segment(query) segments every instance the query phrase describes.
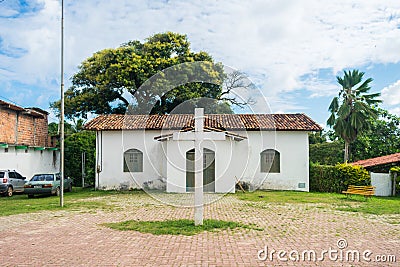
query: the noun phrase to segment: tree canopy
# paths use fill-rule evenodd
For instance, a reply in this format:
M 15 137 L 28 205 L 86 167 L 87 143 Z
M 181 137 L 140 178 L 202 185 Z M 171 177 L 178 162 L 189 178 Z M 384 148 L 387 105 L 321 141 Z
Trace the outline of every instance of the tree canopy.
M 88 113 L 101 114 L 121 114 L 125 113 L 129 104 L 133 104 L 132 109 L 137 113 L 145 113 L 149 106 L 152 114 L 162 114 L 169 113 L 182 103 L 190 99 L 205 98 L 217 100 L 204 104 L 216 112 L 231 112 L 230 103 L 239 104 L 233 99 L 228 97 L 227 92 L 223 92 L 221 85 L 226 77 L 224 73 L 222 64 L 214 63 L 212 57 L 206 52 L 192 52 L 186 35 L 169 32 L 152 35 L 143 42 L 137 41 L 130 41 L 117 48 L 109 48 L 97 52 L 80 64 L 78 72 L 72 76 L 72 85 L 65 93 L 65 114 L 67 118 L 80 117 L 86 118 Z M 164 80 L 148 81 L 153 75 L 158 74 L 163 70 L 184 63 L 207 62 L 197 66 L 183 66 L 178 75 L 173 76 L 182 84 L 173 88 L 166 93 L 162 90 L 171 85 L 171 81 Z M 199 74 L 205 76 L 206 81 L 210 79 L 217 83 L 198 82 L 190 82 Z M 59 109 L 60 100 L 51 104 L 52 108 Z
M 369 128 L 361 132 L 351 146 L 351 151 L 349 160 L 350 162 L 387 155 L 400 152 L 400 117 L 390 113 L 386 110 L 378 108 L 378 119 L 371 118 L 365 123 L 369 123 Z M 332 131 L 321 134 L 321 138 L 319 138 L 319 134 L 310 134 L 309 138 L 310 142 L 310 162 L 330 165 L 334 165 L 343 162 L 343 140 L 338 138 L 337 134 Z M 326 141 L 326 136 L 329 136 L 330 141 Z
M 382 109 L 378 109 L 379 116 L 376 120 L 370 118 L 368 122 L 370 126 L 368 130 L 363 131 L 352 145 L 351 147 L 352 161 L 353 161 L 387 155 L 400 152 L 400 117 L 390 113 L 387 111 Z
M 337 76 L 337 81 L 342 87 L 339 92 L 338 96 L 334 97 L 329 107 L 331 114 L 327 122 L 328 126 L 334 127 L 335 133 L 343 139 L 345 143 L 344 161 L 348 161 L 349 159 L 350 144 L 355 141 L 358 135 L 364 130 L 368 129 L 370 125 L 368 122 L 370 118 L 376 119 L 378 113 L 374 106 L 382 101 L 375 98 L 380 96 L 380 93 L 368 93 L 371 88 L 369 84 L 371 83 L 373 79 L 369 78 L 362 82 L 362 80 L 365 73 L 357 70 L 352 71 L 344 71 L 344 78 Z

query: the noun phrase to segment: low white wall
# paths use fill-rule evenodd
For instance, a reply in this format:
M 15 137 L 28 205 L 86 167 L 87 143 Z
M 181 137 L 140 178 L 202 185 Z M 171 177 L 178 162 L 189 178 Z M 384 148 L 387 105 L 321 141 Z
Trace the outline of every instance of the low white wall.
M 392 186 L 391 175 L 388 173 L 376 173 L 370 172 L 371 178 L 371 185 L 375 187 L 375 195 L 378 196 L 391 196 L 392 192 Z
M 27 154 L 24 150 L 14 149 L 16 148 L 11 146 L 8 148 L 8 152 L 5 152 L 5 148 L 0 148 L 0 169 L 6 169 L 15 170 L 28 179 L 31 179 L 34 174 L 39 173 L 54 172 L 58 172 L 60 167 L 60 152 L 58 151 L 42 150 L 44 151 L 36 151 L 32 148 L 28 148 Z

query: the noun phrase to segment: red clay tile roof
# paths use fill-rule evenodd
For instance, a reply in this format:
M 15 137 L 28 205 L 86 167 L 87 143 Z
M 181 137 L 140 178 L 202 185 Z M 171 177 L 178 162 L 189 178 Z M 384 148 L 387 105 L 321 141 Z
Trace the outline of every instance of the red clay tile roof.
M 48 115 L 49 114 L 47 111 L 41 110 L 43 109 L 32 107 L 34 108 L 24 108 L 2 100 L 0 100 L 0 108 L 2 108 L 12 110 L 19 112 L 23 112 L 25 114 L 35 117 L 44 118 L 44 115 Z
M 223 130 L 266 130 L 289 131 L 320 131 L 323 129 L 305 114 L 207 114 L 204 119 L 205 127 L 213 128 Z M 152 115 L 114 115 L 101 115 L 92 120 L 85 125 L 86 130 L 157 130 L 166 129 L 179 130 L 186 127 L 194 127 L 193 114 Z
M 16 105 L 0 100 L 0 107 L 17 111 L 24 111 L 25 109 Z
M 361 160 L 351 163 L 353 165 L 357 165 L 365 167 L 371 167 L 375 166 L 384 165 L 392 163 L 400 162 L 400 153 L 396 153 L 394 154 L 388 155 L 379 157 L 362 160 Z

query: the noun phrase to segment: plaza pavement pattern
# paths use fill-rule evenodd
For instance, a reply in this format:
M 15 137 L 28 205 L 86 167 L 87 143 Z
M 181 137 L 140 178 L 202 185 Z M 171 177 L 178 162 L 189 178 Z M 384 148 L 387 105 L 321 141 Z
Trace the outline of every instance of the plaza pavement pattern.
M 148 220 L 193 219 L 193 209 L 166 205 L 145 194 L 121 194 L 87 199 L 86 201 L 101 201 L 110 205 L 97 208 L 41 212 L 0 217 L 0 266 L 400 266 L 400 215 L 378 216 L 332 210 L 322 204 L 277 204 L 243 201 L 232 195 L 225 196 L 206 206 L 204 216 L 208 218 L 254 224 L 264 230 L 235 228 L 237 229 L 212 232 L 204 232 L 193 236 L 173 235 L 155 235 L 133 231 L 119 231 L 105 227 L 102 223 L 130 220 Z M 375 256 L 391 256 L 396 256 L 396 262 L 377 262 Z M 346 252 L 356 250 L 360 252 L 360 260 L 353 261 L 350 255 L 346 261 Z M 165 197 L 174 198 L 185 198 L 190 204 L 193 194 L 172 194 Z M 278 260 L 277 252 L 271 255 L 271 250 L 287 252 Z M 316 251 L 316 259 L 308 258 L 307 252 Z M 331 250 L 331 260 L 327 252 L 321 261 L 323 250 Z M 367 256 L 367 261 L 361 257 L 366 250 L 372 251 Z M 269 256 L 265 259 L 266 248 Z M 297 254 L 300 260 L 295 261 Z

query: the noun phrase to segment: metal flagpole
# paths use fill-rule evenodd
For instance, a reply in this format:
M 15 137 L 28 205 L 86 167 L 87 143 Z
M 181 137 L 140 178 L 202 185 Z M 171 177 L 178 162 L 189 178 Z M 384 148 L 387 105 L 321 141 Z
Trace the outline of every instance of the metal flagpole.
M 61 133 L 60 134 L 60 148 L 61 152 L 60 167 L 60 206 L 63 207 L 64 205 L 64 0 L 61 0 L 61 108 L 60 125 L 61 125 L 60 129 Z

